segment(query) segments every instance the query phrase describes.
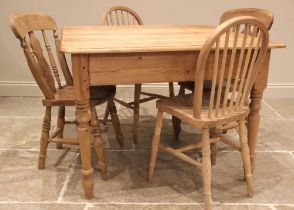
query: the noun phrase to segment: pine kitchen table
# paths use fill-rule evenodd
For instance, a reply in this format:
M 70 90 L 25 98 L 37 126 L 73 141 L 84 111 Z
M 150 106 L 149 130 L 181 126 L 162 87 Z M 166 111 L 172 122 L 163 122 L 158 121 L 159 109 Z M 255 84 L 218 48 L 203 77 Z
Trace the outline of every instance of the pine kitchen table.
M 204 43 L 214 29 L 213 27 L 197 25 L 145 25 L 139 26 L 74 26 L 64 27 L 62 31 L 61 47 L 61 51 L 71 55 L 72 61 L 74 85 L 76 102 L 76 108 L 82 165 L 83 188 L 88 199 L 93 198 L 93 188 L 94 184 L 93 169 L 91 162 L 91 146 L 89 122 L 89 86 L 108 85 L 137 84 L 144 83 L 189 81 L 194 80 L 194 73 L 198 55 Z M 255 149 L 259 127 L 261 103 L 263 92 L 267 85 L 270 56 L 272 49 L 285 47 L 284 43 L 274 42 L 270 42 L 268 52 L 261 69 L 258 77 L 259 83 L 253 87 L 250 95 L 251 101 L 250 108 L 251 110 L 248 121 L 248 139 L 250 150 L 252 168 L 254 168 L 255 162 Z M 208 73 L 206 79 L 210 80 L 213 75 Z M 207 71 L 212 72 L 208 65 Z M 225 42 L 222 39 L 220 43 Z

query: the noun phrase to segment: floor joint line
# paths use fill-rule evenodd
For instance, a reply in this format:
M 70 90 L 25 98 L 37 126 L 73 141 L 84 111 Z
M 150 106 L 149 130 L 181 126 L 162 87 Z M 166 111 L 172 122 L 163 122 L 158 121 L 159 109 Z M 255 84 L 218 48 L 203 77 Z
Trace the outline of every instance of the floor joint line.
M 90 208 L 94 207 L 94 204 L 92 203 L 86 203 L 84 209 L 82 210 L 88 210 Z
M 285 119 L 282 115 L 277 112 L 271 105 L 270 107 L 270 103 L 269 105 L 264 99 L 262 100 L 265 105 L 279 117 L 279 119 Z
M 57 203 L 59 203 L 63 201 L 63 199 L 64 195 L 67 190 L 68 186 L 72 176 L 74 173 L 74 167 L 76 166 L 75 162 L 78 156 L 79 156 L 79 152 L 75 152 L 77 153 L 74 156 L 72 161 L 73 161 L 70 165 L 66 174 L 66 177 L 62 187 L 60 191 L 58 196 Z
M 277 210 L 274 205 L 270 204 L 268 205 L 267 206 L 272 210 Z

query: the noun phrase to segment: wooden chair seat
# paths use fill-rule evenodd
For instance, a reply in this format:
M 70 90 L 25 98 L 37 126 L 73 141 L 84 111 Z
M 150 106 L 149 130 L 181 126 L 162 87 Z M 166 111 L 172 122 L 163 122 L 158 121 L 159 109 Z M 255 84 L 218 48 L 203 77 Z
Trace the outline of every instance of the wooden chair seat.
M 230 115 L 224 115 L 218 118 L 214 117 L 208 118 L 209 102 L 209 99 L 206 94 L 202 100 L 203 104 L 201 114 L 201 119 L 193 117 L 193 94 L 186 94 L 188 95 L 183 95 L 169 98 L 165 99 L 160 99 L 156 102 L 156 106 L 160 111 L 168 113 L 182 120 L 183 121 L 188 123 L 197 127 L 206 128 L 221 126 L 235 121 L 248 115 L 249 113 L 249 106 L 242 107 L 242 109 L 230 112 Z M 228 107 L 227 110 L 228 113 Z
M 43 99 L 43 102 L 42 100 L 44 106 L 75 106 L 75 102 L 74 87 L 72 86 L 65 86 L 61 89 L 57 89 L 56 93 L 54 93 L 54 99 Z M 90 100 L 96 105 L 98 105 L 103 103 L 107 101 L 116 94 L 116 86 L 108 85 L 110 86 L 102 86 L 90 87 Z

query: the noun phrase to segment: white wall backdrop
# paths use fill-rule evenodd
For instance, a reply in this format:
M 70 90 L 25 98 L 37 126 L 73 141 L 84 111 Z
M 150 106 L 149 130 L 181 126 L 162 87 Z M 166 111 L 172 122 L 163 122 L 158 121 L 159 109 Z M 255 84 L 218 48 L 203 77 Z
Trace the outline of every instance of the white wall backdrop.
M 294 11 L 294 0 L 207 0 L 151 0 L 145 1 L 141 0 L 126 0 L 122 1 L 112 0 L 0 0 L 0 96 L 30 96 L 41 95 L 35 84 L 27 66 L 23 53 L 18 41 L 14 36 L 9 26 L 8 19 L 9 15 L 18 12 L 41 12 L 46 13 L 54 17 L 59 27 L 59 33 L 63 25 L 94 25 L 98 24 L 102 13 L 106 8 L 116 5 L 123 5 L 131 7 L 140 14 L 145 24 L 207 24 L 216 26 L 222 13 L 226 10 L 234 8 L 247 7 L 254 7 L 267 9 L 272 11 L 275 16 L 275 21 L 270 33 L 270 39 L 283 42 L 287 45 L 287 49 L 281 49 L 273 50 L 271 61 L 269 81 L 267 90 L 265 94 L 266 97 L 289 97 L 294 98 Z M 164 84 L 158 84 L 155 86 L 165 88 Z M 123 90 L 129 91 L 128 87 Z

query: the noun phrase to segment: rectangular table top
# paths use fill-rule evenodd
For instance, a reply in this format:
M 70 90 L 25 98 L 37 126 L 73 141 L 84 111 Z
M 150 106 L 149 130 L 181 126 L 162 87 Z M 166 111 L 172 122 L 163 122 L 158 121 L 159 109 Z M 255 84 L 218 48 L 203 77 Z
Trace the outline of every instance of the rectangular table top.
M 209 36 L 213 31 L 215 27 L 200 25 L 134 25 L 130 26 L 65 26 L 62 31 L 61 46 L 61 51 L 67 53 L 79 54 L 82 53 L 117 53 L 140 52 L 151 52 L 174 51 L 196 51 L 201 49 Z M 274 42 L 270 41 L 269 48 L 285 48 L 284 44 L 280 42 Z M 241 39 L 237 46 L 241 46 Z M 248 40 L 248 46 L 249 44 L 249 39 Z

